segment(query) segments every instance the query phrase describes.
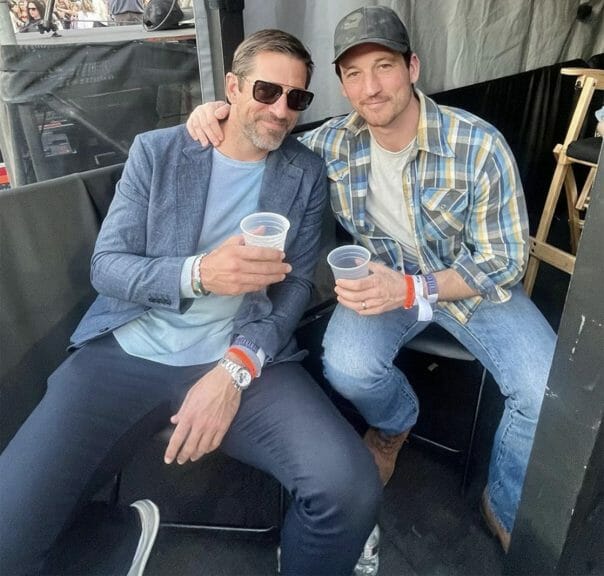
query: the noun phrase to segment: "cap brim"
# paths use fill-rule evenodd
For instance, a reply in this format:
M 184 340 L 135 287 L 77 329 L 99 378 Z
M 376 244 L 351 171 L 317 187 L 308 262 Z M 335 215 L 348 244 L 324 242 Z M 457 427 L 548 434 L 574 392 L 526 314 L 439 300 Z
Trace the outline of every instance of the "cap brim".
M 399 52 L 404 54 L 410 51 L 410 47 L 408 44 L 404 44 L 379 38 L 365 38 L 347 46 L 337 54 L 332 62 L 334 64 L 349 50 L 354 47 L 364 44 L 377 44 L 388 48 L 394 51 Z

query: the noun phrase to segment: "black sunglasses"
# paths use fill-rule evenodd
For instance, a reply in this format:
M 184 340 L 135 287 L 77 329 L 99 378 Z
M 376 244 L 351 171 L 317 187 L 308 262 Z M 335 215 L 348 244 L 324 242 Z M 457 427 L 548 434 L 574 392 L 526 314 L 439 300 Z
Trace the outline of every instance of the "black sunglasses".
M 311 103 L 314 97 L 312 92 L 296 88 L 292 88 L 286 91 L 281 85 L 261 80 L 257 80 L 253 82 L 253 90 L 252 94 L 254 99 L 259 102 L 265 104 L 274 104 L 281 96 L 285 90 L 286 96 L 287 105 L 291 110 L 298 111 L 306 110 Z M 241 77 L 245 80 L 252 82 L 245 77 Z

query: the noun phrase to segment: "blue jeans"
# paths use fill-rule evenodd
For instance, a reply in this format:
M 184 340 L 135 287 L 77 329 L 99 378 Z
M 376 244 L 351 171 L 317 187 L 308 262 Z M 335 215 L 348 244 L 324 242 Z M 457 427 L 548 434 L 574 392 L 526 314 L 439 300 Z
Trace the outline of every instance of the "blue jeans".
M 164 428 L 190 388 L 212 365 L 181 367 L 166 366 L 126 355 L 112 336 L 91 342 L 71 355 L 50 377 L 45 396 L 0 456 L 0 573 L 9 575 L 44 573 L 44 559 L 56 538 L 69 526 L 80 506 L 90 498 L 152 434 Z M 220 447 L 225 453 L 274 475 L 293 496 L 282 529 L 280 550 L 283 575 L 317 574 L 349 576 L 377 519 L 382 487 L 370 455 L 357 433 L 336 410 L 319 387 L 298 363 L 283 363 L 267 367 L 242 395 L 240 408 Z M 197 464 L 203 467 L 203 457 Z
M 441 325 L 468 349 L 491 373 L 505 398 L 505 409 L 497 430 L 491 455 L 487 492 L 492 509 L 504 528 L 511 533 L 514 523 L 557 336 L 519 285 L 512 290 L 512 298 L 504 303 L 482 302 L 466 324 L 462 325 L 446 313 L 435 309 L 433 321 Z M 399 309 L 377 316 L 361 316 L 347 308 L 338 305 L 331 319 L 324 338 L 324 372 L 332 386 L 355 405 L 369 425 L 392 435 L 409 429 L 416 423 L 419 408 L 417 398 L 407 378 L 393 363 L 401 347 L 429 324 L 417 321 L 417 310 Z

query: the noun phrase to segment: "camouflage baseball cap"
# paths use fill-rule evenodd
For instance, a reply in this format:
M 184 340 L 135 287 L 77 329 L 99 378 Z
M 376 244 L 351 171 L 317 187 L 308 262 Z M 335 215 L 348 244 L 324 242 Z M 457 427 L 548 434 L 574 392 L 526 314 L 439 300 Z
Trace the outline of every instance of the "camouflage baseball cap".
M 409 35 L 404 25 L 396 13 L 390 8 L 383 6 L 370 6 L 357 9 L 346 16 L 338 23 L 334 36 L 334 64 L 349 49 L 355 46 L 366 43 L 375 43 L 404 54 L 410 51 Z

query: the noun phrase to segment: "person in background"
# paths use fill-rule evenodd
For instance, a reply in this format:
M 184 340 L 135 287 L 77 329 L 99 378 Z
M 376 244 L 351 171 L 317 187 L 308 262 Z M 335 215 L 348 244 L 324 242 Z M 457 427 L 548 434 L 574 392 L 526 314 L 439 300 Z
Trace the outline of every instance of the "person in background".
M 14 2 L 10 2 L 10 14 L 11 20 L 13 27 L 14 32 L 18 32 L 28 21 L 27 14 L 27 3 L 22 1 L 17 2 L 13 1 Z M 21 6 L 22 3 L 23 9 Z
M 55 0 L 54 10 L 64 29 L 70 29 L 77 15 L 77 3 L 69 0 Z
M 275 476 L 293 496 L 281 532 L 281 575 L 349 576 L 376 519 L 383 490 L 368 449 L 299 362 L 304 355 L 297 347 L 293 334 L 309 302 L 327 197 L 324 161 L 288 135 L 314 96 L 308 89 L 314 65 L 309 53 L 295 37 L 273 29 L 251 34 L 237 49 L 225 85 L 232 109 L 221 146 L 201 148 L 181 125 L 136 136 L 92 255 L 91 280 L 99 295 L 71 337 L 73 354 L 50 376 L 45 396 L 0 455 L 0 565 L 4 574 L 42 573 L 47 552 L 80 505 L 117 472 L 124 461 L 170 422 L 174 428 L 163 459 L 167 465 L 191 463 L 219 447 L 227 454 Z M 291 222 L 284 250 L 245 245 L 239 230 L 240 219 L 257 211 L 275 211 Z
M 27 0 L 18 0 L 19 13 L 19 17 L 22 22 L 26 24 L 29 19 L 29 17 L 27 7 L 28 3 Z
M 394 11 L 381 5 L 356 9 L 338 23 L 334 37 L 334 63 L 342 91 L 354 109 L 348 116 L 335 118 L 303 136 L 302 142 L 326 159 L 331 197 L 331 207 L 338 221 L 353 238 L 372 252 L 371 275 L 361 280 L 336 280 L 337 305 L 324 337 L 324 373 L 334 388 L 355 405 L 370 426 L 364 440 L 373 454 L 384 485 L 391 478 L 399 452 L 417 419 L 419 408 L 417 398 L 406 376 L 393 362 L 401 347 L 433 322 L 447 329 L 490 371 L 505 398 L 505 409 L 494 439 L 487 482 L 479 505 L 487 524 L 507 553 L 556 341 L 555 333 L 520 286 L 529 253 L 528 222 L 524 196 L 515 160 L 502 135 L 492 125 L 463 110 L 438 105 L 414 86 L 420 75 L 420 58 L 412 50 L 407 29 Z M 197 108 L 187 122 L 190 133 L 203 143 L 209 137 L 215 145 L 222 139 L 218 120 L 228 115 L 228 107 L 213 103 Z
M 39 32 L 39 26 L 43 21 L 46 9 L 46 4 L 41 0 L 28 0 L 27 4 L 28 20 L 24 27 L 19 29 L 19 32 L 25 33 L 32 32 Z M 56 29 L 63 29 L 63 27 L 55 12 L 53 14 L 52 21 L 56 27 Z
M 28 0 L 26 4 L 27 18 L 25 25 L 20 28 L 19 32 L 25 33 L 30 32 L 39 32 L 38 25 L 43 19 L 46 7 L 44 2 L 41 0 Z
M 141 0 L 108 0 L 108 5 L 109 13 L 113 21 L 118 25 L 123 25 L 142 24 L 144 7 Z
M 81 0 L 79 4 L 79 9 L 77 15 L 77 20 L 76 27 L 80 29 L 107 26 L 109 18 L 108 13 L 107 6 L 104 0 Z

